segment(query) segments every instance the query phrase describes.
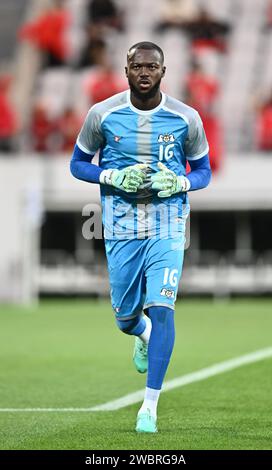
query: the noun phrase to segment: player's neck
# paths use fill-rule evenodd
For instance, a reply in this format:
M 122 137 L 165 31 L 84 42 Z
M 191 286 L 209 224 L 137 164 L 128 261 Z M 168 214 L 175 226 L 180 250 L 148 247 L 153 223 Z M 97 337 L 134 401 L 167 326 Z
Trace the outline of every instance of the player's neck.
M 160 89 L 154 96 L 150 97 L 141 97 L 137 95 L 131 90 L 130 98 L 131 100 L 132 105 L 136 108 L 143 111 L 148 111 L 158 107 L 162 99 L 162 95 L 160 91 Z

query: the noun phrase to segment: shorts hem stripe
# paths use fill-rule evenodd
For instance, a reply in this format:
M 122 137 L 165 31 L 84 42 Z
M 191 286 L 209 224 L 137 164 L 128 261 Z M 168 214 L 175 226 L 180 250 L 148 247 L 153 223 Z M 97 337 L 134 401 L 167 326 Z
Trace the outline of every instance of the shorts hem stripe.
M 136 313 L 132 315 L 116 315 L 115 313 L 115 318 L 118 320 L 125 320 L 123 321 L 129 320 L 141 315 L 141 312 L 137 312 L 139 313 Z
M 143 309 L 146 309 L 150 307 L 157 306 L 165 307 L 170 308 L 170 309 L 175 310 L 175 306 L 170 304 L 157 302 L 152 302 L 154 303 L 149 303 L 144 305 Z

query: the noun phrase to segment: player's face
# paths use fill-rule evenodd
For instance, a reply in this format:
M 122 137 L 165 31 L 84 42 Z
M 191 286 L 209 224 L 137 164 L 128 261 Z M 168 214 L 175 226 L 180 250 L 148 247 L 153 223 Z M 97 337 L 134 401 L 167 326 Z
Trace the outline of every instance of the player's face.
M 131 90 L 140 97 L 145 99 L 153 97 L 159 89 L 161 80 L 165 73 L 165 68 L 162 63 L 160 53 L 156 50 L 137 49 L 134 53 L 132 52 L 128 59 L 127 67 L 125 69 L 129 84 Z

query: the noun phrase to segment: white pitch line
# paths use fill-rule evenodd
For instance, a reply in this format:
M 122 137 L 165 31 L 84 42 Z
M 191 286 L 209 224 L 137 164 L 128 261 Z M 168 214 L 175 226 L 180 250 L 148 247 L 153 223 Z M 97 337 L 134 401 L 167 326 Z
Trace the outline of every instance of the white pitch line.
M 225 372 L 241 367 L 241 366 L 253 363 L 272 357 L 272 347 L 263 349 L 219 363 L 192 373 L 187 374 L 166 382 L 161 391 L 164 392 L 212 377 Z M 145 390 L 144 389 L 131 393 L 120 398 L 97 406 L 86 408 L 21 408 L 0 408 L 0 412 L 85 412 L 108 411 L 114 411 L 137 403 L 143 400 Z

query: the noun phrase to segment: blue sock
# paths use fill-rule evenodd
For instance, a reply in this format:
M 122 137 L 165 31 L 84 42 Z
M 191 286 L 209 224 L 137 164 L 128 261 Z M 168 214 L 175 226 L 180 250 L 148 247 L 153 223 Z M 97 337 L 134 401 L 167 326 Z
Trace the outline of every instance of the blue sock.
M 141 315 L 138 316 L 128 320 L 122 320 L 116 319 L 116 323 L 119 329 L 126 334 L 138 336 L 142 334 L 146 327 L 146 323 L 143 316 Z
M 165 376 L 172 352 L 175 338 L 174 315 L 174 310 L 167 307 L 155 306 L 148 309 L 148 315 L 151 320 L 152 324 L 151 337 L 150 335 L 148 350 L 148 366 L 147 387 L 153 389 L 160 390 Z

